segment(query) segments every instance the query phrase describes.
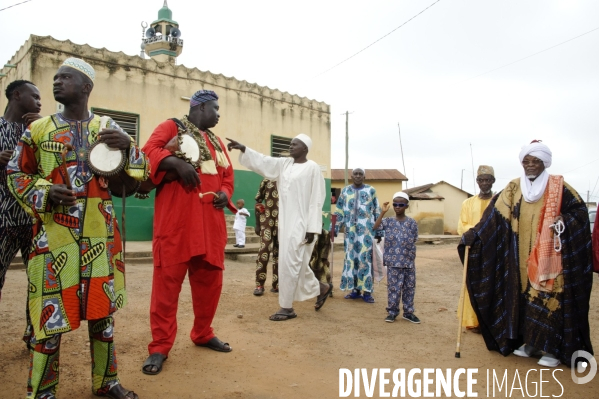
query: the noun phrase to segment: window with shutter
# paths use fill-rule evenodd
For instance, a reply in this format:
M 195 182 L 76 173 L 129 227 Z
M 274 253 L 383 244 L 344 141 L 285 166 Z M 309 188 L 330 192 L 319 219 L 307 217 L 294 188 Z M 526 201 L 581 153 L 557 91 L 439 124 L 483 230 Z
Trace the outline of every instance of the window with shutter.
M 139 144 L 139 124 L 140 118 L 138 114 L 117 111 L 98 108 L 92 108 L 92 112 L 100 116 L 107 116 L 114 120 L 120 127 L 134 139 L 135 143 Z
M 289 147 L 291 143 L 292 138 L 271 135 L 271 156 L 276 157 L 285 157 L 289 156 Z

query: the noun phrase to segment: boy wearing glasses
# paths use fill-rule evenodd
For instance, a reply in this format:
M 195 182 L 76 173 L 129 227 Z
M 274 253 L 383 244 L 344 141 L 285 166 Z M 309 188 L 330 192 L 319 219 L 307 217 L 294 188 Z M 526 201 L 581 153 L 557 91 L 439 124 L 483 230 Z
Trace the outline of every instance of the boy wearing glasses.
M 375 223 L 374 228 L 385 231 L 384 253 L 383 258 L 385 266 L 387 266 L 388 302 L 386 322 L 392 323 L 399 314 L 399 308 L 400 296 L 403 303 L 403 318 L 418 325 L 420 321 L 414 312 L 416 243 L 418 236 L 418 228 L 416 220 L 404 215 L 409 205 L 409 196 L 403 192 L 396 192 L 394 196 L 392 205 L 395 212 L 395 218 L 390 217 L 383 219 L 384 214 L 391 208 L 390 202 L 385 202 L 381 213 Z

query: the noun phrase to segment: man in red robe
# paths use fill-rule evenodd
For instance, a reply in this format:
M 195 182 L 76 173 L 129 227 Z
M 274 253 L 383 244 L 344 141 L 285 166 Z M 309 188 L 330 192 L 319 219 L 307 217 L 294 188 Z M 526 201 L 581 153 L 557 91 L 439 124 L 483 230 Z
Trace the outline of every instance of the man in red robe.
M 221 294 L 224 263 L 224 251 L 227 239 L 224 210 L 233 194 L 234 182 L 234 173 L 224 146 L 219 138 L 210 131 L 219 121 L 218 96 L 213 91 L 201 90 L 192 95 L 189 114 L 181 120 L 168 120 L 158 125 L 143 149 L 150 159 L 153 166 L 150 178 L 157 187 L 155 205 L 153 247 L 154 269 L 150 313 L 150 322 L 153 340 L 148 347 L 150 355 L 141 369 L 146 374 L 154 375 L 159 373 L 175 341 L 177 326 L 176 318 L 179 295 L 185 276 L 189 273 L 194 315 L 194 322 L 190 337 L 194 344 L 223 352 L 231 352 L 231 347 L 216 337 L 211 326 Z M 200 159 L 194 163 L 174 155 L 164 147 L 178 134 L 190 134 L 200 148 Z

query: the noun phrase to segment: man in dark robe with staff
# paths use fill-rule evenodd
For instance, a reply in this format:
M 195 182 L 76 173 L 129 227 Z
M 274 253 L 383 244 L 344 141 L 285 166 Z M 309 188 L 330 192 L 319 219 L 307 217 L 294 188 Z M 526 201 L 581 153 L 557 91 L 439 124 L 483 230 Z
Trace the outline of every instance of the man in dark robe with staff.
M 593 354 L 590 338 L 588 314 L 592 282 L 592 261 L 590 224 L 586 205 L 577 192 L 558 175 L 549 175 L 547 171 L 552 162 L 552 153 L 547 145 L 536 140 L 523 148 L 519 156 L 523 169 L 521 177 L 511 181 L 505 189 L 493 198 L 476 227 L 465 232 L 458 250 L 463 259 L 466 245 L 470 247 L 467 272 L 467 285 L 471 303 L 479 321 L 480 329 L 488 349 L 498 351 L 505 356 L 511 353 L 523 357 L 540 357 L 538 364 L 545 367 L 556 367 L 561 363 L 570 366 L 576 351 L 582 350 Z

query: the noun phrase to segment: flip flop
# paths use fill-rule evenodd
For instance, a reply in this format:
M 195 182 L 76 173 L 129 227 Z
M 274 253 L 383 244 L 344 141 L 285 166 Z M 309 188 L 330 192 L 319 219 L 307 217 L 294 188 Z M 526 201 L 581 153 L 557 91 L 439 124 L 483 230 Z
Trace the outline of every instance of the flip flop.
M 329 284 L 329 289 L 325 292 L 324 297 L 316 301 L 315 307 L 315 311 L 317 311 L 321 309 L 324 305 L 330 294 L 333 288 L 332 284 Z
M 227 353 L 232 351 L 232 349 L 229 344 L 222 341 L 216 337 L 214 337 L 206 343 L 202 344 L 196 344 L 196 346 L 205 347 L 216 351 L 223 352 Z
M 168 357 L 160 353 L 156 352 L 151 354 L 146 360 L 143 364 L 142 369 L 142 373 L 149 375 L 156 375 L 161 372 L 163 363 Z M 158 369 L 155 371 L 145 370 L 149 366 L 154 366 Z
M 357 293 L 358 292 L 352 291 L 351 293 L 346 295 L 344 298 L 347 299 L 361 299 L 362 297 L 362 295 Z
M 296 316 L 298 315 L 294 312 L 295 313 L 281 313 L 277 312 L 269 317 L 269 320 L 274 321 L 284 321 L 298 317 Z
M 375 299 L 369 294 L 370 295 L 365 295 L 361 298 L 367 303 L 375 303 Z

